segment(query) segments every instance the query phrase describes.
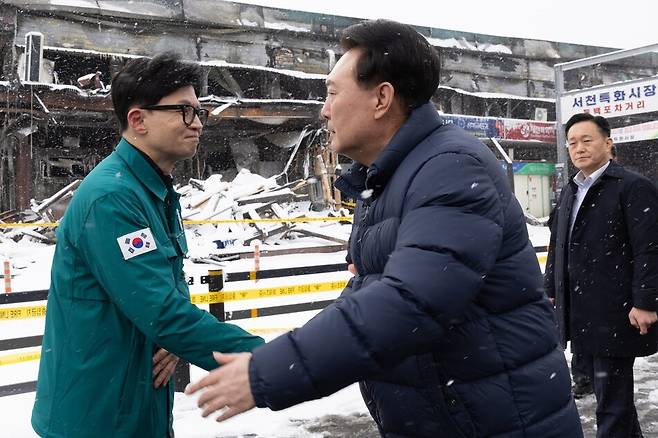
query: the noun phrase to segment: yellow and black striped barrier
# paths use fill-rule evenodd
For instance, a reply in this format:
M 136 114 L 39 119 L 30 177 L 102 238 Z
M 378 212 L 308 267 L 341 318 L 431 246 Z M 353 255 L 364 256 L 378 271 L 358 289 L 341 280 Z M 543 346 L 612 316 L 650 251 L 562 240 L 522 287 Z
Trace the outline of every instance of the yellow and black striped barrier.
M 191 302 L 195 304 L 208 304 L 215 305 L 227 302 L 288 296 L 342 290 L 346 285 L 348 281 L 334 281 L 330 282 L 310 283 L 237 290 L 223 290 L 191 295 Z M 310 303 L 299 303 L 261 308 L 253 308 L 228 312 L 223 312 L 221 320 L 230 321 L 262 317 L 266 316 L 322 309 L 332 303 L 334 300 L 323 300 Z M 46 305 L 36 305 L 6 308 L 0 307 L 0 320 L 13 320 L 45 317 L 46 311 Z M 40 351 L 30 351 L 0 356 L 0 366 L 8 365 L 40 359 Z M 249 328 L 248 331 L 254 334 L 269 334 L 284 333 L 296 327 L 261 327 L 259 328 Z M 20 345 L 15 345 L 11 348 L 38 346 L 42 340 L 40 335 L 28 343 L 24 342 Z M 547 255 L 544 253 L 538 253 L 537 257 L 540 263 L 545 264 Z M 215 276 L 223 277 L 221 271 L 209 271 L 210 277 Z M 34 291 L 45 295 L 39 299 L 45 299 L 46 291 Z M 242 273 L 233 273 L 236 277 L 235 281 L 243 278 L 238 278 Z M 26 384 L 33 386 L 33 382 L 27 382 Z M 545 248 L 535 248 L 540 250 Z M 336 268 L 332 265 L 332 270 Z

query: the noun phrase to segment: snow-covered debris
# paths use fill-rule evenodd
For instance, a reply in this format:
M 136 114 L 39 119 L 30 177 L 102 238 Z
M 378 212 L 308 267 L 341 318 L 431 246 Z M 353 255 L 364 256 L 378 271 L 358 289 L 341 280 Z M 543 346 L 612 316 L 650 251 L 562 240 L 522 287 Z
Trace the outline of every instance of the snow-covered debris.
M 337 213 L 329 208 L 324 211 L 312 211 L 308 194 L 308 181 L 298 180 L 283 184 L 277 183 L 277 176 L 265 178 L 243 168 L 231 182 L 222 181 L 221 175 L 214 175 L 205 180 L 192 180 L 187 184 L 177 189 L 181 196 L 182 218 L 193 222 L 186 228 L 192 244 L 188 245 L 192 256 L 201 258 L 247 246 L 255 240 L 261 240 L 265 246 L 283 244 L 293 240 L 319 240 L 325 244 L 339 243 L 346 244 L 350 227 L 349 220 L 342 224 L 337 221 L 326 222 L 315 222 L 311 227 L 303 223 L 313 217 L 340 216 L 347 216 L 350 212 L 344 211 Z M 204 242 L 195 246 L 196 241 L 202 234 Z M 209 248 L 208 242 L 212 242 L 215 246 Z

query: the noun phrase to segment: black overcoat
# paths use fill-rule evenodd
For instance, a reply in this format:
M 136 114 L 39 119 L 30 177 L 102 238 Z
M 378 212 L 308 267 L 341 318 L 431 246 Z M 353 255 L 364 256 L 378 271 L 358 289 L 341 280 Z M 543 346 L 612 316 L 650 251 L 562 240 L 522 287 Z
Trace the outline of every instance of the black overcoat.
M 545 275 L 545 285 L 548 295 L 555 298 L 558 325 L 563 348 L 570 339 L 573 349 L 598 356 L 613 357 L 634 357 L 651 355 L 657 351 L 658 326 L 654 325 L 647 335 L 640 335 L 638 329 L 631 326 L 628 315 L 633 306 L 647 310 L 656 310 L 658 295 L 658 189 L 648 180 L 613 161 L 588 191 L 579 210 L 569 239 L 569 220 L 577 188 L 572 179 L 564 188 L 557 206 L 551 217 L 551 237 Z

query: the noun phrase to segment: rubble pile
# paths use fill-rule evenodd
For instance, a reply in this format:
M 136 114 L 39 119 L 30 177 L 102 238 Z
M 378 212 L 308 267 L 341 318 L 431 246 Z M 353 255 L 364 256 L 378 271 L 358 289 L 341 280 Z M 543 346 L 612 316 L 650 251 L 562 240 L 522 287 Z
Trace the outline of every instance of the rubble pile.
M 188 184 L 177 189 L 181 195 L 182 218 L 189 224 L 185 229 L 190 233 L 197 237 L 204 236 L 206 242 L 213 242 L 218 250 L 248 247 L 257 241 L 267 245 L 280 245 L 288 241 L 309 237 L 314 241 L 319 240 L 326 244 L 338 244 L 345 247 L 349 236 L 350 225 L 349 212 L 345 209 L 334 210 L 333 206 L 317 211 L 312 208 L 314 204 L 309 195 L 310 187 L 321 184 L 314 178 L 302 179 L 284 183 L 277 183 L 278 177 L 265 178 L 242 169 L 231 183 L 223 181 L 221 175 L 213 175 L 204 181 L 191 179 Z M 320 222 L 313 219 L 324 217 L 345 217 L 345 221 Z
M 204 180 L 193 179 L 175 189 L 180 193 L 181 215 L 184 222 L 191 253 L 201 253 L 203 257 L 211 253 L 224 254 L 245 247 L 247 251 L 254 242 L 261 242 L 264 246 L 284 244 L 294 240 L 316 245 L 338 245 L 342 248 L 346 246 L 351 224 L 348 210 L 336 207 L 335 201 L 323 197 L 327 190 L 321 178 L 312 177 L 287 182 L 284 174 L 266 178 L 243 169 L 237 175 L 233 181 L 223 181 L 221 174 L 215 174 Z M 0 228 L 0 240 L 11 239 L 15 241 L 25 238 L 51 244 L 55 242 L 54 230 L 56 221 L 61 218 L 80 181 L 78 179 L 42 202 L 32 201 L 31 211 L 0 217 L 0 223 L 21 222 L 20 226 Z M 345 220 L 322 221 L 323 217 L 345 217 Z
M 20 212 L 16 211 L 6 212 L 0 214 L 0 224 L 12 224 L 15 226 L 6 226 L 0 227 L 0 243 L 7 239 L 11 239 L 17 241 L 25 236 L 33 240 L 49 244 L 56 243 L 54 230 L 55 222 L 62 217 L 75 190 L 81 182 L 78 178 L 48 198 L 38 203 L 32 198 L 31 203 L 30 210 Z

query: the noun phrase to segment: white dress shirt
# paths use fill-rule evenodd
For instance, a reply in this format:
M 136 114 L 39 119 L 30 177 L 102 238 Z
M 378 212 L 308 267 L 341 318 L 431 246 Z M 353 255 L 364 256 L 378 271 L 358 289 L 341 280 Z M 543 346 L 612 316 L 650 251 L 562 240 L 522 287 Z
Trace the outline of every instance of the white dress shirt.
M 594 183 L 604 172 L 611 162 L 607 161 L 604 165 L 588 176 L 585 176 L 582 171 L 579 171 L 573 178 L 574 183 L 578 186 L 578 188 L 571 212 L 569 234 L 570 236 L 579 210 L 586 195 L 589 189 Z

